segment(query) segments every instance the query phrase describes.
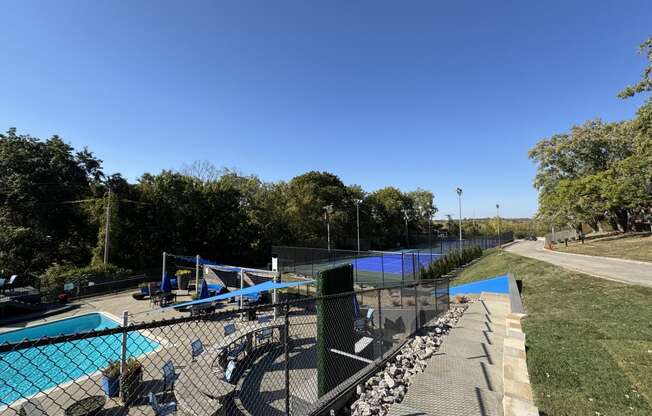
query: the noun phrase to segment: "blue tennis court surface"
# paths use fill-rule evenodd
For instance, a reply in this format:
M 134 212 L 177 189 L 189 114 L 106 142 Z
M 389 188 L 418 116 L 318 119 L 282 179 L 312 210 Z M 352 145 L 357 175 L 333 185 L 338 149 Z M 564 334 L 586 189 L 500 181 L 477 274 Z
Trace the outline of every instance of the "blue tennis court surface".
M 507 274 L 495 277 L 453 287 L 450 288 L 450 295 L 465 294 L 479 294 L 482 292 L 487 292 L 503 294 L 509 293 L 509 280 Z
M 363 257 L 355 259 L 351 262 L 356 269 L 360 271 L 375 272 L 379 273 L 410 274 L 417 270 L 420 266 L 425 268 L 432 262 L 438 260 L 439 254 L 428 254 L 404 253 L 405 254 L 398 253 L 394 254 L 387 254 L 375 256 Z

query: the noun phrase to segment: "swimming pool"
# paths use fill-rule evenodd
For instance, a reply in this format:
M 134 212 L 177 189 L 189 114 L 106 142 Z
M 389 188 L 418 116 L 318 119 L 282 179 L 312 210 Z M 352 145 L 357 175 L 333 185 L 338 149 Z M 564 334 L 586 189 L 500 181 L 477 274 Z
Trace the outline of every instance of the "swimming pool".
M 507 275 L 503 275 L 456 286 L 450 287 L 449 291 L 450 295 L 465 294 L 479 294 L 483 292 L 487 292 L 503 294 L 509 293 L 509 279 Z
M 107 366 L 108 362 L 120 359 L 122 334 L 113 334 L 104 336 L 66 342 L 53 345 L 39 346 L 0 354 L 0 406 L 8 405 L 19 399 L 31 396 L 39 392 L 93 373 Z M 117 321 L 102 313 L 91 313 L 83 315 L 7 332 L 0 334 L 0 343 L 21 341 L 26 338 L 32 340 L 60 335 L 66 335 L 94 330 L 120 327 Z M 127 356 L 138 356 L 160 348 L 158 343 L 136 331 L 128 333 Z

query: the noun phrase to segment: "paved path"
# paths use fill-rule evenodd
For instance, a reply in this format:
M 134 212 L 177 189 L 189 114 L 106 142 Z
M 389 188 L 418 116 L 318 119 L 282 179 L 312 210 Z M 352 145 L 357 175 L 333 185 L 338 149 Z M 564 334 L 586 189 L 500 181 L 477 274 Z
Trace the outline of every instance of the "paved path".
M 450 415 L 463 416 L 499 416 L 503 414 L 502 402 L 504 393 L 503 384 L 503 346 L 506 330 L 505 319 L 509 311 L 509 302 L 506 297 L 504 300 L 481 300 L 472 304 L 464 314 L 461 320 L 444 340 L 441 348 L 428 362 L 424 372 L 417 375 L 408 388 L 404 401 L 391 406 L 388 416 L 446 416 Z
M 626 283 L 648 286 L 652 287 L 652 263 L 647 264 L 643 262 L 639 262 L 628 260 L 603 257 L 581 255 L 545 250 L 543 241 L 520 241 L 505 248 L 505 250 L 513 253 L 543 261 L 568 269 L 611 280 L 614 280 Z

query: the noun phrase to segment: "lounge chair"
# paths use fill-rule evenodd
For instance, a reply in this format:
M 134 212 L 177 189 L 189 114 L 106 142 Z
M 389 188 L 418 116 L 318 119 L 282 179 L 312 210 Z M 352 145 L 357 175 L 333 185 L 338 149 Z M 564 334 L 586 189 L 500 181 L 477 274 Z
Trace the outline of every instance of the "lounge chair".
M 197 339 L 191 342 L 191 357 L 193 361 L 199 356 L 203 353 L 204 349 L 203 344 L 200 339 Z
M 366 317 L 356 318 L 354 322 L 354 329 L 359 332 L 363 332 L 367 330 L 371 325 L 372 329 L 374 325 L 373 319 L 374 313 L 374 308 L 368 308 Z
M 149 392 L 148 396 L 149 400 L 149 403 L 153 410 L 156 416 L 161 416 L 173 414 L 177 412 L 177 406 L 176 402 L 170 402 L 163 405 L 159 404 L 157 398 L 153 392 Z
M 261 341 L 265 341 L 270 342 L 273 338 L 273 328 L 265 328 L 255 333 L 257 334 L 256 335 L 256 342 L 257 344 L 261 342 Z
M 173 388 L 176 380 L 177 375 L 176 374 L 174 365 L 170 359 L 164 364 L 163 369 L 163 383 L 164 389 Z
M 232 383 L 234 377 L 234 373 L 236 369 L 236 362 L 232 360 L 231 359 L 228 363 L 224 372 L 224 378 L 226 382 Z
M 236 327 L 234 323 L 231 323 L 224 326 L 224 336 L 226 337 L 236 333 Z
M 3 293 L 8 289 L 12 291 L 15 284 L 16 278 L 17 280 L 18 275 L 15 274 L 10 277 L 8 281 L 5 280 L 7 279 L 2 279 L 1 278 L 2 282 L 0 282 L 0 289 L 1 289 Z
M 21 405 L 19 412 L 18 412 L 20 416 L 48 416 L 48 414 L 43 408 L 41 404 L 38 400 L 34 399 L 30 399 Z

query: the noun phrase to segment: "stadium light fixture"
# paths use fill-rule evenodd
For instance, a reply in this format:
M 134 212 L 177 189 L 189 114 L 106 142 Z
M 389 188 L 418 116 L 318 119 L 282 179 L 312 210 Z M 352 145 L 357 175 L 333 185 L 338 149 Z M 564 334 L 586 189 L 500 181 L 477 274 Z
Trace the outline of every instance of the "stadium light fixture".
M 360 252 L 360 230 L 359 211 L 359 207 L 362 202 L 363 202 L 362 199 L 355 199 L 354 202 L 356 206 L 356 214 L 357 234 L 357 251 Z
M 409 238 L 408 223 L 409 217 L 408 215 L 409 211 L 407 208 L 403 207 L 401 210 L 404 216 L 405 223 L 406 239 L 406 243 L 408 249 L 409 247 Z
M 323 207 L 324 208 L 327 222 L 327 247 L 329 251 L 331 250 L 330 233 L 330 218 L 332 214 L 334 209 L 333 204 L 330 204 Z
M 460 252 L 462 249 L 462 217 L 461 198 L 463 193 L 462 189 L 458 187 L 457 189 L 456 187 L 456 192 L 458 196 L 459 214 L 459 246 Z
M 499 204 L 496 204 L 497 216 L 498 226 L 497 224 L 498 236 L 499 248 L 502 246 L 501 237 L 500 223 Z

